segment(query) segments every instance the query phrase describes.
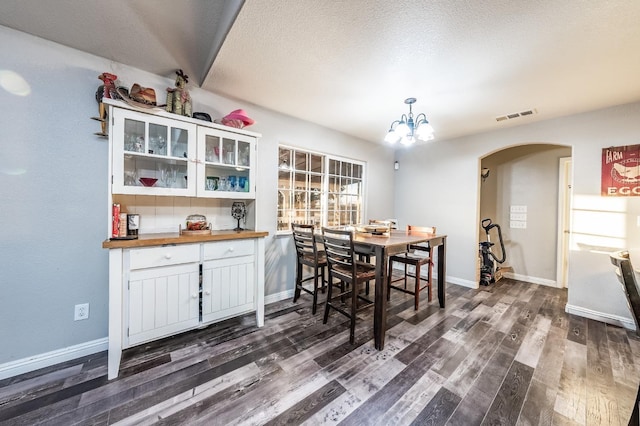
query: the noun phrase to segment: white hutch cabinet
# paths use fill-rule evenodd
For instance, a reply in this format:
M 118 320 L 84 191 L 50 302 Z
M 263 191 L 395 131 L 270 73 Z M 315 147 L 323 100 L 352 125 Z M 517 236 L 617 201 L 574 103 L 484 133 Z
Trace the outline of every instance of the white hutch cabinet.
M 164 229 L 140 234 L 137 239 L 107 239 L 102 246 L 109 249 L 109 345 L 108 378 L 112 379 L 118 376 L 122 350 L 134 346 L 250 312 L 255 312 L 257 326 L 264 325 L 264 238 L 269 233 L 253 230 L 214 229 L 203 235 L 180 235 L 178 222 L 170 233 Z M 237 200 L 255 201 L 255 175 L 257 134 L 154 110 L 141 111 L 120 102 L 106 100 L 109 110 L 110 172 L 108 204 L 109 211 L 108 238 L 112 229 L 111 203 L 122 200 L 132 204 L 142 203 L 141 211 L 148 212 L 170 205 L 178 205 L 178 200 L 187 200 L 181 205 L 194 207 L 190 214 L 198 214 L 204 205 Z M 136 209 L 133 204 L 124 209 Z

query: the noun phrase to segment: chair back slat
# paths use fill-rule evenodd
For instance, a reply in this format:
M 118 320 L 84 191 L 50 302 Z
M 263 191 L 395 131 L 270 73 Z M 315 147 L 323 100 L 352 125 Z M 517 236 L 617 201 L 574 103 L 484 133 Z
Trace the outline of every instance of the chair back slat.
M 292 223 L 291 225 L 294 242 L 298 256 L 303 258 L 308 257 L 317 258 L 317 245 L 315 244 L 314 229 L 314 225 L 298 224 Z
M 616 274 L 624 289 L 636 326 L 636 334 L 640 336 L 640 291 L 629 255 L 628 251 L 619 251 L 621 252 L 611 253 L 610 256 L 611 263 L 616 266 Z
M 432 234 L 436 234 L 436 228 L 434 225 L 433 227 L 423 226 L 407 225 L 407 232 L 412 233 L 410 232 L 425 233 Z M 409 246 L 409 250 L 416 250 L 421 251 L 430 252 L 430 245 L 427 243 L 420 243 L 418 244 L 413 244 Z
M 432 234 L 436 234 L 436 227 L 418 226 L 413 225 L 409 225 L 407 226 L 407 230 L 408 232 L 427 233 Z
M 354 252 L 353 235 L 351 231 L 346 231 L 322 227 L 322 237 L 330 273 L 344 280 L 351 281 L 352 274 L 355 275 L 355 259 Z

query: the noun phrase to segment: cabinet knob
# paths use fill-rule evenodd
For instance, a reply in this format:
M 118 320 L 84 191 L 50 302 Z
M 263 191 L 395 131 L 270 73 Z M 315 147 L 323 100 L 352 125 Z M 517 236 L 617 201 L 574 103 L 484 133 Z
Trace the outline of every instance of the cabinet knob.
M 192 293 L 191 297 L 194 299 L 197 299 L 198 298 L 198 294 L 196 293 Z
M 234 250 L 233 246 L 232 248 L 231 246 L 228 250 L 229 252 L 233 252 Z
M 210 291 L 205 291 L 205 295 L 209 296 L 211 294 Z
M 173 256 L 169 253 L 168 253 L 164 255 L 165 259 L 171 259 L 172 257 Z

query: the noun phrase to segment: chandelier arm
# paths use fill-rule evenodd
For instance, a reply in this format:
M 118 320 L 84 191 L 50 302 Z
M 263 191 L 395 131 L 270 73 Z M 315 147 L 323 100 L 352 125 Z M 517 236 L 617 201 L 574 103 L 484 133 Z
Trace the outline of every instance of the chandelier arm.
M 399 125 L 401 121 L 400 120 L 396 120 L 391 123 L 389 131 L 393 131 L 394 130 L 394 126 L 396 126 L 397 128 L 398 123 Z

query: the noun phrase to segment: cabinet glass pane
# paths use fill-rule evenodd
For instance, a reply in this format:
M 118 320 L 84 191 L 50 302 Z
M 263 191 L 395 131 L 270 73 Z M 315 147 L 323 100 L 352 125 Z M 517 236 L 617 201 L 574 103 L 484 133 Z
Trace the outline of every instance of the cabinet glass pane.
M 235 154 L 235 149 L 236 141 L 232 139 L 223 138 L 222 159 L 222 164 L 236 165 Z
M 145 122 L 129 119 L 124 119 L 124 150 L 131 152 L 138 152 L 140 153 L 145 152 Z
M 188 131 L 184 129 L 176 128 L 171 128 L 171 149 L 170 156 L 180 158 L 187 158 L 188 154 Z
M 151 123 L 149 125 L 149 140 L 148 153 L 157 155 L 166 156 L 167 154 L 167 136 L 168 130 L 167 126 L 158 125 Z
M 206 135 L 205 140 L 205 161 L 209 162 L 220 163 L 220 137 L 210 135 Z
M 241 166 L 247 166 L 247 167 L 251 166 L 250 161 L 250 145 L 248 142 L 238 141 L 238 165 Z

